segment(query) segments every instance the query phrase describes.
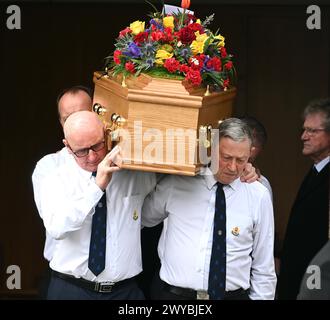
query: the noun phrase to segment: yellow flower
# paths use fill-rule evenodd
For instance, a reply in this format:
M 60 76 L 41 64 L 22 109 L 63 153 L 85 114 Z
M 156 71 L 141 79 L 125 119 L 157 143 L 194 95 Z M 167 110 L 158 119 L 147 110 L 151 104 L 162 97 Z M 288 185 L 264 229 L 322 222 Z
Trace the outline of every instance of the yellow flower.
M 173 52 L 173 47 L 169 44 L 164 44 L 159 47 L 161 48 L 159 49 L 164 50 L 170 53 Z
M 199 19 L 197 19 L 195 23 L 200 24 L 201 24 L 201 20 Z
M 221 36 L 223 35 L 220 35 L 216 36 L 213 38 L 219 40 L 218 46 L 223 47 L 225 46 L 225 37 Z
M 156 52 L 156 56 L 155 56 L 156 58 L 155 63 L 159 65 L 163 65 L 164 63 L 163 59 L 164 60 L 171 58 L 172 58 L 173 54 L 174 53 L 170 53 L 164 50 L 161 49 Z
M 195 55 L 199 53 L 200 53 L 200 54 L 204 52 L 204 42 L 199 42 L 194 40 L 191 44 L 190 46 L 193 53 Z
M 137 21 L 134 22 L 130 24 L 130 29 L 132 30 L 132 34 L 135 35 L 139 34 L 139 33 L 144 31 L 145 27 L 145 22 Z
M 166 27 L 170 27 L 172 30 L 174 27 L 174 17 L 172 16 L 166 16 L 168 17 L 164 17 L 163 20 L 163 25 L 166 29 Z
M 196 41 L 195 39 L 190 46 L 194 55 L 203 53 L 204 51 L 204 46 L 205 42 L 208 38 L 207 34 L 204 34 L 206 33 L 200 35 L 198 30 L 197 32 L 195 32 L 196 37 Z
M 197 32 L 196 30 L 195 34 L 196 38 L 196 41 L 200 42 L 204 42 L 203 43 L 208 39 L 208 35 L 205 33 L 204 33 L 200 35 L 198 30 Z

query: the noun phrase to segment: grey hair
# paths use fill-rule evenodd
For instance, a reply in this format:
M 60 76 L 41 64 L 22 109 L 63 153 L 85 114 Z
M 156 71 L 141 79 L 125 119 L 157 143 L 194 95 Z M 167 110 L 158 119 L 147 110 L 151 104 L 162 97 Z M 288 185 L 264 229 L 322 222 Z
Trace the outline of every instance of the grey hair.
M 249 141 L 251 145 L 253 140 L 251 131 L 248 125 L 243 121 L 237 118 L 228 118 L 220 123 L 219 128 L 219 140 L 222 138 L 229 138 L 236 142 L 241 142 L 247 140 L 245 139 L 249 140 Z
M 304 120 L 309 115 L 315 114 L 319 114 L 320 113 L 324 115 L 324 120 L 323 124 L 326 131 L 330 133 L 330 98 L 324 98 L 326 99 L 321 99 L 312 101 L 308 104 L 304 110 L 303 115 Z

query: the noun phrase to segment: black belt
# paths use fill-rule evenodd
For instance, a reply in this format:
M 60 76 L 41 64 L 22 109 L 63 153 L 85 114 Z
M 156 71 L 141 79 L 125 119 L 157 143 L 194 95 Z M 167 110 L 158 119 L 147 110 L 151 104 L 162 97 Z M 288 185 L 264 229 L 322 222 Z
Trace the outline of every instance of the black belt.
M 124 285 L 135 281 L 135 277 L 127 279 L 117 282 L 95 282 L 91 281 L 81 278 L 77 278 L 73 276 L 61 273 L 53 270 L 52 273 L 54 276 L 69 282 L 73 284 L 82 288 L 97 292 L 104 293 L 109 293 L 115 290 Z
M 209 299 L 208 295 L 206 291 L 197 291 L 192 289 L 179 287 L 175 286 L 169 284 L 164 281 L 162 281 L 164 285 L 165 290 L 166 290 L 174 294 L 191 300 L 202 299 Z M 226 299 L 230 299 L 234 297 L 237 297 L 242 295 L 247 294 L 249 289 L 245 290 L 241 288 L 238 289 L 233 291 L 226 291 L 225 294 L 224 298 Z

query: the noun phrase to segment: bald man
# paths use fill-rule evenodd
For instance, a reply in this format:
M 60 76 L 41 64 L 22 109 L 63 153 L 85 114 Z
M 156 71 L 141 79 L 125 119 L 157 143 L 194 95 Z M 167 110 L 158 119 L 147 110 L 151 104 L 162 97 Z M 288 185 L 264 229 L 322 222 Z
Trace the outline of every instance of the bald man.
M 154 188 L 156 181 L 154 174 L 123 170 L 119 170 L 120 160 L 119 150 L 115 148 L 107 154 L 103 125 L 96 114 L 84 111 L 80 111 L 70 115 L 64 125 L 65 138 L 63 142 L 69 155 L 69 160 L 46 177 L 39 195 L 44 224 L 48 233 L 57 240 L 50 263 L 53 273 L 48 292 L 48 299 L 99 299 L 103 300 L 122 299 L 144 299 L 143 294 L 136 284 L 135 277 L 142 271 L 140 242 L 141 210 L 145 196 Z M 105 210 L 105 219 L 100 226 L 95 227 L 101 218 L 99 212 Z M 106 232 L 96 245 L 94 241 L 102 232 Z M 101 246 L 103 236 L 105 243 L 105 247 Z M 95 248 L 99 250 L 95 256 Z
M 64 90 L 57 96 L 57 106 L 60 124 L 63 126 L 69 115 L 75 112 L 91 110 L 92 106 L 92 94 L 90 89 L 79 85 Z M 37 164 L 32 175 L 32 180 L 34 192 L 34 198 L 40 217 L 43 218 L 43 213 L 40 207 L 40 201 L 39 197 L 40 191 L 43 187 L 43 182 L 45 177 L 59 167 L 66 163 L 70 158 L 66 147 L 55 153 L 49 154 L 40 159 Z M 47 261 L 51 260 L 56 242 L 46 231 L 46 239 L 44 249 L 44 256 Z M 41 293 L 41 297 L 45 294 Z M 48 286 L 45 284 L 41 286 Z

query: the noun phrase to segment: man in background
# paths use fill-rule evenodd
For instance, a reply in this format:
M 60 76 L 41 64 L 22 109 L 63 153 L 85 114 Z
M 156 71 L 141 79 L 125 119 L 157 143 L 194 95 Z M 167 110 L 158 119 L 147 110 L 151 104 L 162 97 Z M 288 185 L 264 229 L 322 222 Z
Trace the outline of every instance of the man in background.
M 257 158 L 263 150 L 267 141 L 268 136 L 265 128 L 263 124 L 255 118 L 251 116 L 245 116 L 240 118 L 244 122 L 248 125 L 251 131 L 252 135 L 252 144 L 251 155 L 249 161 L 256 169 L 257 173 L 259 176 L 259 180 L 269 191 L 272 199 L 273 199 L 273 195 L 271 186 L 267 178 L 261 174 L 259 169 L 256 164 Z
M 330 138 L 330 98 L 311 102 L 304 110 L 304 121 L 301 138 L 303 145 L 302 153 L 313 161 L 313 165 L 303 181 L 297 195 L 291 211 L 282 250 L 278 291 L 278 298 L 291 300 L 297 298 L 301 281 L 310 261 L 325 244 L 328 240 L 329 212 L 329 182 Z

